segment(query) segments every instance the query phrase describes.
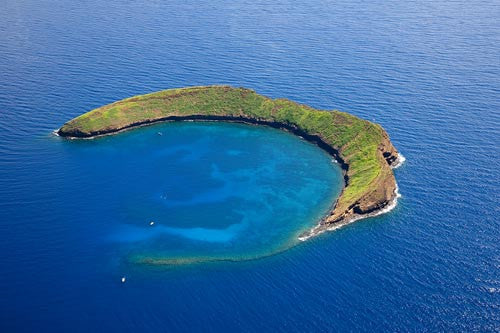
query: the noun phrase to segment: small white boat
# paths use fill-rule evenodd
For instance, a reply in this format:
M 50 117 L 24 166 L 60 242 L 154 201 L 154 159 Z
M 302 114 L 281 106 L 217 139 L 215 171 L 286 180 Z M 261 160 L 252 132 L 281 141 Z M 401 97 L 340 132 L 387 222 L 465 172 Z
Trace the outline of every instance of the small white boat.
M 121 280 L 122 283 L 125 283 L 126 279 L 125 277 L 122 277 Z
M 150 222 L 150 226 L 152 226 L 156 223 L 153 221 L 152 221 Z

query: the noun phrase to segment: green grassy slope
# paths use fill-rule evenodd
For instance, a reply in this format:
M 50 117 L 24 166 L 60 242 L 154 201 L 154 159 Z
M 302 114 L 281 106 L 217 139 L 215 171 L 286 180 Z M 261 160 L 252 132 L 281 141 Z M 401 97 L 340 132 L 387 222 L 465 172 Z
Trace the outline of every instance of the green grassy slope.
M 322 111 L 284 99 L 273 100 L 248 89 L 223 86 L 209 86 L 174 89 L 128 98 L 96 109 L 77 117 L 63 125 L 59 132 L 60 136 L 77 137 L 88 137 L 115 132 L 131 126 L 160 120 L 170 117 L 206 116 L 229 117 L 238 117 L 281 124 L 298 129 L 306 134 L 318 136 L 325 143 L 338 151 L 338 155 L 348 166 L 347 172 L 348 182 L 331 215 L 326 221 L 334 222 L 349 217 L 355 213 L 366 213 L 383 206 L 394 197 L 395 184 L 394 177 L 388 163 L 393 161 L 397 156 L 397 152 L 390 142 L 385 132 L 380 126 L 340 111 Z

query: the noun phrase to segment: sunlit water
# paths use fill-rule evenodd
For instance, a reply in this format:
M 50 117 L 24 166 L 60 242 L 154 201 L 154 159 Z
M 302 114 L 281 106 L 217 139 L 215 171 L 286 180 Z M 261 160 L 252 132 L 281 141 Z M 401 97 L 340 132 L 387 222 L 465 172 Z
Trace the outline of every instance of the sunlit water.
M 0 332 L 74 332 L 297 331 L 498 331 L 500 324 L 500 182 L 500 26 L 498 1 L 271 1 L 136 1 L 1 0 L 0 13 Z M 264 187 L 253 184 L 251 171 L 263 173 L 257 166 L 242 165 L 230 154 L 247 149 L 270 149 L 276 157 L 254 161 L 271 168 L 273 162 L 300 163 L 280 154 L 293 154 L 263 140 L 284 138 L 288 147 L 303 147 L 301 154 L 317 154 L 330 177 L 337 173 L 322 152 L 298 139 L 272 133 L 249 140 L 246 148 L 227 139 L 222 150 L 209 148 L 217 136 L 206 135 L 209 128 L 221 130 L 226 138 L 238 134 L 239 129 L 181 124 L 168 129 L 144 129 L 90 142 L 66 142 L 49 134 L 67 120 L 93 108 L 126 97 L 168 88 L 210 84 L 228 84 L 248 87 L 273 98 L 284 97 L 319 108 L 337 108 L 381 124 L 408 161 L 395 172 L 402 196 L 395 210 L 377 218 L 364 220 L 298 244 L 278 254 L 256 260 L 157 266 L 138 264 L 133 259 L 161 252 L 175 258 L 192 243 L 191 255 L 199 256 L 203 244 L 210 248 L 206 256 L 222 255 L 222 244 L 235 244 L 223 253 L 259 255 L 288 247 L 295 234 L 314 220 L 327 203 L 310 201 L 320 196 L 300 197 L 311 209 L 291 208 L 308 216 L 300 223 L 287 217 L 286 226 L 272 220 L 272 229 L 257 225 L 276 213 L 267 208 L 254 219 L 236 211 L 247 199 L 262 204 Z M 284 181 L 283 192 L 272 187 L 276 207 L 290 208 L 305 176 Z M 189 152 L 165 141 L 171 131 L 178 131 L 184 143 L 201 150 Z M 261 246 L 242 230 L 253 221 L 257 233 L 271 241 Z M 196 190 L 193 179 L 176 179 L 174 175 L 197 174 L 208 192 Z M 213 197 L 234 202 L 222 212 L 214 208 L 220 203 L 206 201 Z M 224 218 L 203 222 L 196 216 L 217 214 Z M 227 185 L 238 187 L 240 196 L 230 198 Z M 205 134 L 189 139 L 189 126 Z M 242 199 L 246 183 L 257 191 Z M 325 177 L 311 184 L 321 190 Z M 196 170 L 190 159 L 205 167 Z M 279 229 L 285 234 L 264 234 Z M 202 146 L 213 153 L 203 156 Z M 184 246 L 174 249 L 174 239 Z
M 66 140 L 58 138 L 50 144 L 62 147 L 67 158 L 79 166 L 75 179 L 69 181 L 77 188 L 79 178 L 91 189 L 86 190 L 85 197 L 79 204 L 93 207 L 92 221 L 102 229 L 98 232 L 135 262 L 154 259 L 167 263 L 188 263 L 193 261 L 254 259 L 281 251 L 297 243 L 299 234 L 313 227 L 330 209 L 342 187 L 343 181 L 340 169 L 328 154 L 317 147 L 291 134 L 274 129 L 245 125 L 208 123 L 168 123 L 92 140 Z

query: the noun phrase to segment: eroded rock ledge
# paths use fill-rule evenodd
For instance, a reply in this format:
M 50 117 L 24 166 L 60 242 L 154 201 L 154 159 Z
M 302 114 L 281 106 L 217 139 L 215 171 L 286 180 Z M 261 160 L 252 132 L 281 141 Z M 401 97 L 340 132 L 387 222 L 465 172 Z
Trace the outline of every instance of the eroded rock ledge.
M 337 225 L 345 224 L 353 220 L 379 212 L 393 203 L 397 195 L 397 186 L 391 167 L 397 164 L 399 155 L 381 126 L 342 112 L 318 110 L 284 99 L 271 99 L 244 88 L 234 88 L 227 86 L 210 86 L 167 90 L 126 99 L 98 108 L 73 119 L 62 126 L 57 132 L 60 136 L 70 138 L 89 138 L 116 133 L 120 131 L 161 121 L 226 121 L 268 126 L 289 131 L 314 143 L 332 155 L 340 164 L 344 173 L 345 187 L 329 213 L 313 230 L 300 237 L 307 238 Z

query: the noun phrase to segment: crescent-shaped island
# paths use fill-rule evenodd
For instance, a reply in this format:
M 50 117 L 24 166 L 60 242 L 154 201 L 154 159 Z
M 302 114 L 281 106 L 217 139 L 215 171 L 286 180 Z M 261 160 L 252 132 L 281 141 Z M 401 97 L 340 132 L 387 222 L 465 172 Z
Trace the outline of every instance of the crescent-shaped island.
M 344 188 L 331 210 L 319 223 L 316 227 L 301 236 L 302 240 L 327 230 L 360 218 L 377 214 L 391 206 L 398 197 L 397 186 L 392 168 L 399 163 L 400 157 L 381 126 L 340 111 L 319 110 L 285 99 L 272 99 L 258 94 L 250 89 L 225 86 L 205 86 L 166 90 L 132 97 L 92 110 L 65 123 L 57 132 L 59 136 L 69 138 L 89 138 L 116 133 L 121 131 L 162 121 L 221 121 L 263 125 L 286 130 L 314 143 L 332 155 L 341 165 L 344 175 Z

